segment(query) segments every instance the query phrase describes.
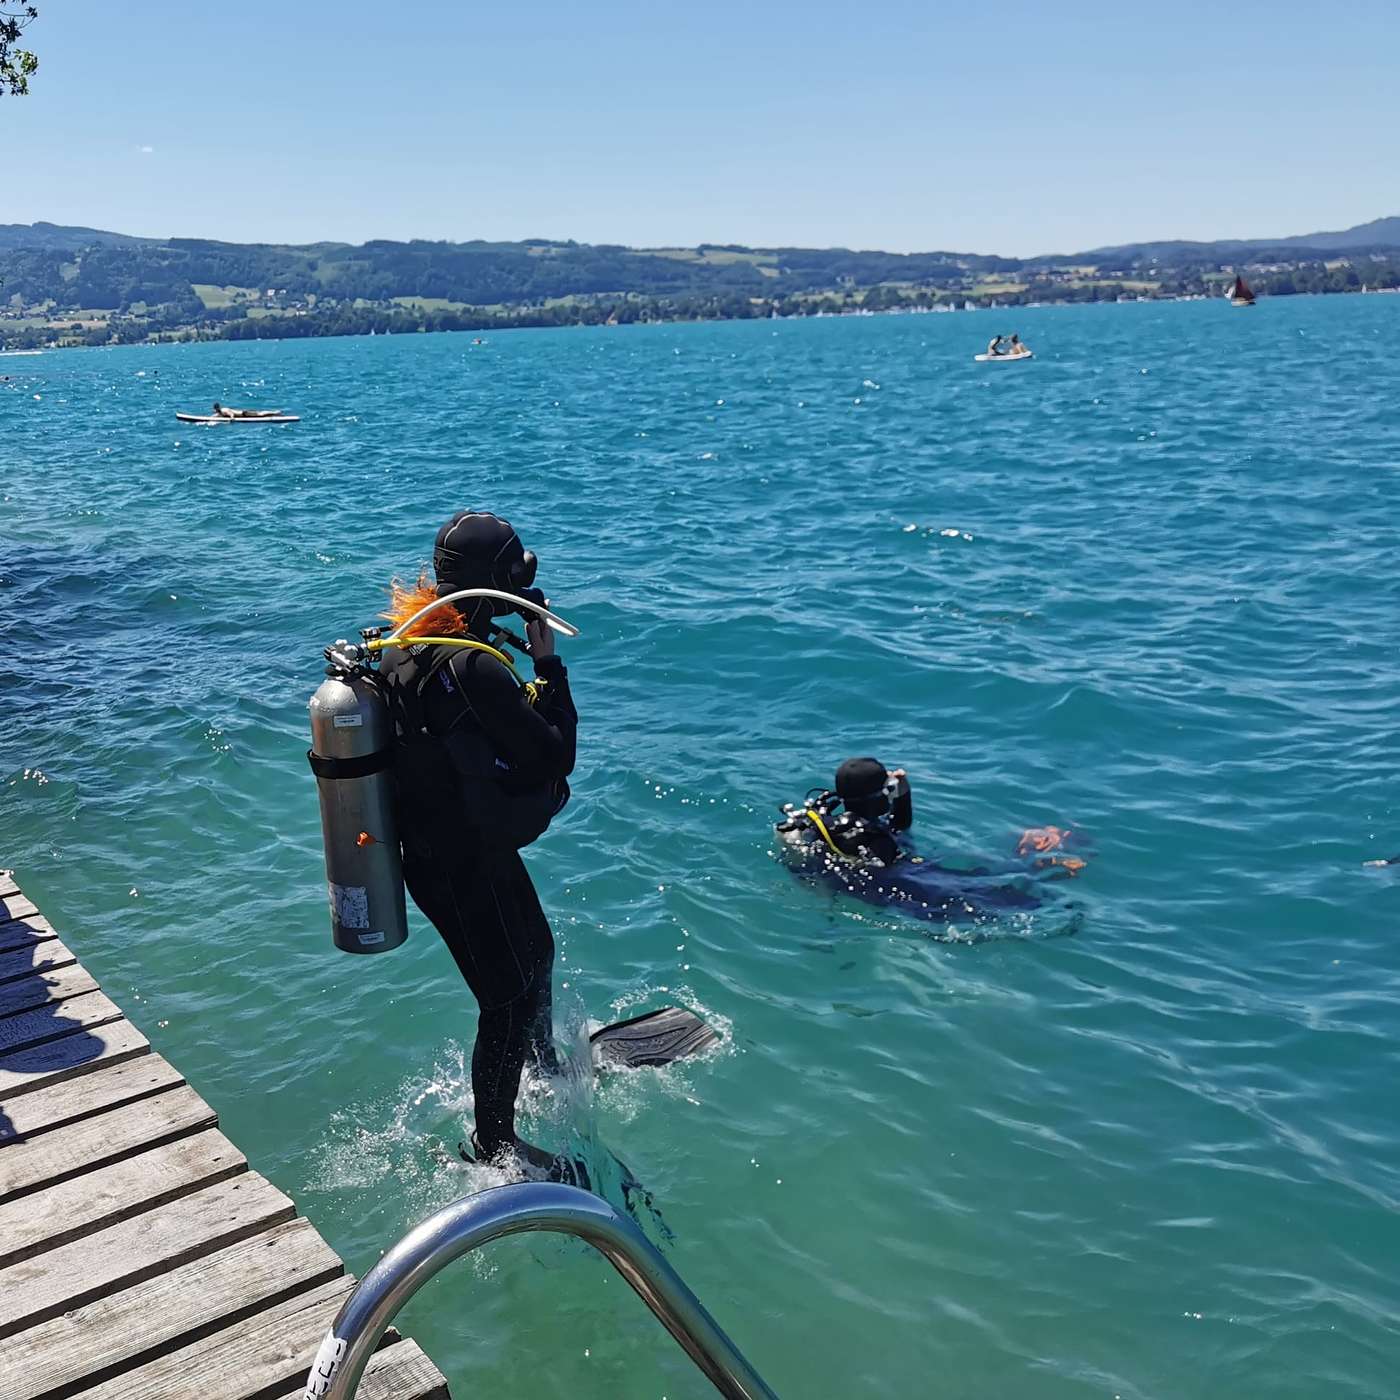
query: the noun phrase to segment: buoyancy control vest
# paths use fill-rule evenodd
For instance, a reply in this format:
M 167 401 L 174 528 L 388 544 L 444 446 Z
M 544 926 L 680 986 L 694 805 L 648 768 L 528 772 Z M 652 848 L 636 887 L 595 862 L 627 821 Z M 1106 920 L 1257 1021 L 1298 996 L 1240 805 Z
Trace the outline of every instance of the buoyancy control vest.
M 394 734 L 394 771 L 400 831 L 407 857 L 448 858 L 466 844 L 522 849 L 540 837 L 571 796 L 567 780 L 561 777 L 542 781 L 521 776 L 484 730 L 460 684 L 455 687 L 462 706 L 446 730 L 431 731 L 425 700 L 428 688 L 457 655 L 453 648 L 428 644 L 385 653 L 380 671 Z
M 841 809 L 840 799 L 833 793 L 823 793 L 820 797 L 793 808 L 785 819 L 777 824 L 779 834 L 795 836 L 812 849 L 824 851 L 841 859 L 883 867 L 892 866 L 901 856 L 899 845 L 886 825 L 877 819 L 863 817 Z

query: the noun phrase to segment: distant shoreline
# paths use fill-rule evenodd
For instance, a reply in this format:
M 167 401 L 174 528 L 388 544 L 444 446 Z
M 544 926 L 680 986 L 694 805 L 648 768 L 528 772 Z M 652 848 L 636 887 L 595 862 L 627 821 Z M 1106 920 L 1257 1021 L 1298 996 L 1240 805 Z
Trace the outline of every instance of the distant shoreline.
M 865 305 L 862 298 L 834 306 L 814 302 L 812 310 L 756 310 L 747 315 L 727 311 L 705 314 L 693 309 L 668 315 L 642 297 L 578 308 L 583 313 L 566 319 L 531 308 L 473 313 L 416 313 L 403 307 L 355 307 L 349 326 L 344 315 L 325 319 L 311 315 L 263 316 L 213 324 L 193 323 L 138 335 L 109 334 L 105 339 L 70 334 L 44 338 L 33 333 L 40 328 L 31 327 L 23 345 L 10 341 L 0 320 L 0 354 L 131 345 L 183 344 L 240 341 L 351 338 L 370 335 L 403 335 L 441 333 L 486 335 L 495 331 L 646 324 L 667 325 L 755 320 L 764 321 L 859 318 L 887 315 L 920 316 L 994 310 L 1007 312 L 1053 307 L 1224 301 L 1220 294 L 1151 295 L 1143 293 L 1086 299 L 1061 298 L 1003 302 L 992 299 L 956 298 L 930 305 Z M 1400 288 L 1342 288 L 1313 292 L 1275 293 L 1260 296 L 1262 302 L 1282 296 L 1389 295 L 1400 293 Z
M 642 248 L 554 239 L 327 243 L 308 245 L 242 244 L 191 238 L 148 239 L 76 226 L 0 224 L 0 347 L 24 349 L 163 341 L 262 339 L 623 324 L 850 315 L 881 312 L 1200 298 L 1224 293 L 1241 274 L 1260 297 L 1400 288 L 1400 215 L 1339 231 L 1260 241 L 1150 242 L 1031 258 L 944 251 L 902 254 L 841 248 L 752 248 L 737 244 Z

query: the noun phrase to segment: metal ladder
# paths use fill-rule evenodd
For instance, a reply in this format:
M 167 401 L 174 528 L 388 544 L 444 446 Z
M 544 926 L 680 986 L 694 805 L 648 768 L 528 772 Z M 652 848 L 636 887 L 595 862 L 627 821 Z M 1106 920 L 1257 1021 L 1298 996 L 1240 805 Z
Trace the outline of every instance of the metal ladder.
M 303 1400 L 352 1400 L 366 1366 L 387 1327 L 409 1299 L 445 1267 L 482 1245 L 511 1234 L 540 1231 L 574 1235 L 602 1253 L 726 1400 L 778 1400 L 773 1391 L 761 1379 L 670 1264 L 633 1223 L 596 1195 L 562 1184 L 530 1183 L 496 1187 L 461 1199 L 430 1216 L 401 1239 L 364 1276 L 340 1310 L 309 1373 Z

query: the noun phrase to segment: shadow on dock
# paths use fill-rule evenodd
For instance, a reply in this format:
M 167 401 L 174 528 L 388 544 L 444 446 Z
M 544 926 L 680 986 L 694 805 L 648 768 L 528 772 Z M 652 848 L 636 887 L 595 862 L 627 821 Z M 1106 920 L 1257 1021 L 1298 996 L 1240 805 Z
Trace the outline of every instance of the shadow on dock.
M 25 1140 L 6 1106 L 7 1100 L 39 1076 L 61 1080 L 102 1055 L 107 1043 L 95 1029 L 120 1017 L 120 1011 L 106 999 L 38 911 L 17 892 L 0 892 L 0 1145 Z

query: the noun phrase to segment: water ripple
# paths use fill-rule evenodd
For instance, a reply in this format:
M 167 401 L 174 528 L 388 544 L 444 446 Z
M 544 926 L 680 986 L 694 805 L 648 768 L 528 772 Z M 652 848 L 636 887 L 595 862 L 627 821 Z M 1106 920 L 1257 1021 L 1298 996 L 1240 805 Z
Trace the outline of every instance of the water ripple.
M 1394 871 L 1360 863 L 1400 852 L 1397 771 L 1400 361 L 1337 355 L 1361 336 L 1392 335 L 1397 298 L 1292 298 L 1240 316 L 1208 304 L 1018 310 L 1035 363 L 992 374 L 970 360 L 992 320 L 982 315 L 497 334 L 477 348 L 454 336 L 72 352 L 24 360 L 0 388 L 0 802 L 6 861 L 156 1042 L 216 1104 L 230 1133 L 362 1269 L 412 1218 L 482 1181 L 456 1161 L 473 1009 L 445 952 L 422 924 L 392 959 L 339 959 L 327 940 L 303 709 L 324 643 L 375 619 L 387 580 L 424 564 L 439 520 L 467 503 L 501 509 L 541 554 L 543 582 L 585 635 L 568 648 L 583 722 L 576 802 L 530 857 L 560 941 L 559 1006 L 570 1032 L 668 997 L 700 1006 L 729 1032 L 724 1055 L 559 1101 L 533 1092 L 530 1123 L 623 1158 L 657 1195 L 677 1266 L 784 1395 L 920 1393 L 1035 1396 L 1389 1395 L 1400 1342 L 1400 1118 L 1392 1091 L 1400 1030 Z M 795 881 L 771 856 L 772 812 L 854 752 L 878 752 L 911 771 L 923 844 L 961 859 L 998 859 L 1024 825 L 1072 821 L 1093 834 L 1097 854 L 1075 891 L 1077 937 L 1008 920 L 966 941 Z M 569 1246 L 532 1244 L 441 1282 L 405 1320 L 460 1387 L 509 1388 L 527 1354 L 536 1396 L 701 1395 L 704 1384 L 595 1261 Z M 189 430 L 171 415 L 219 397 L 301 412 L 296 430 Z

